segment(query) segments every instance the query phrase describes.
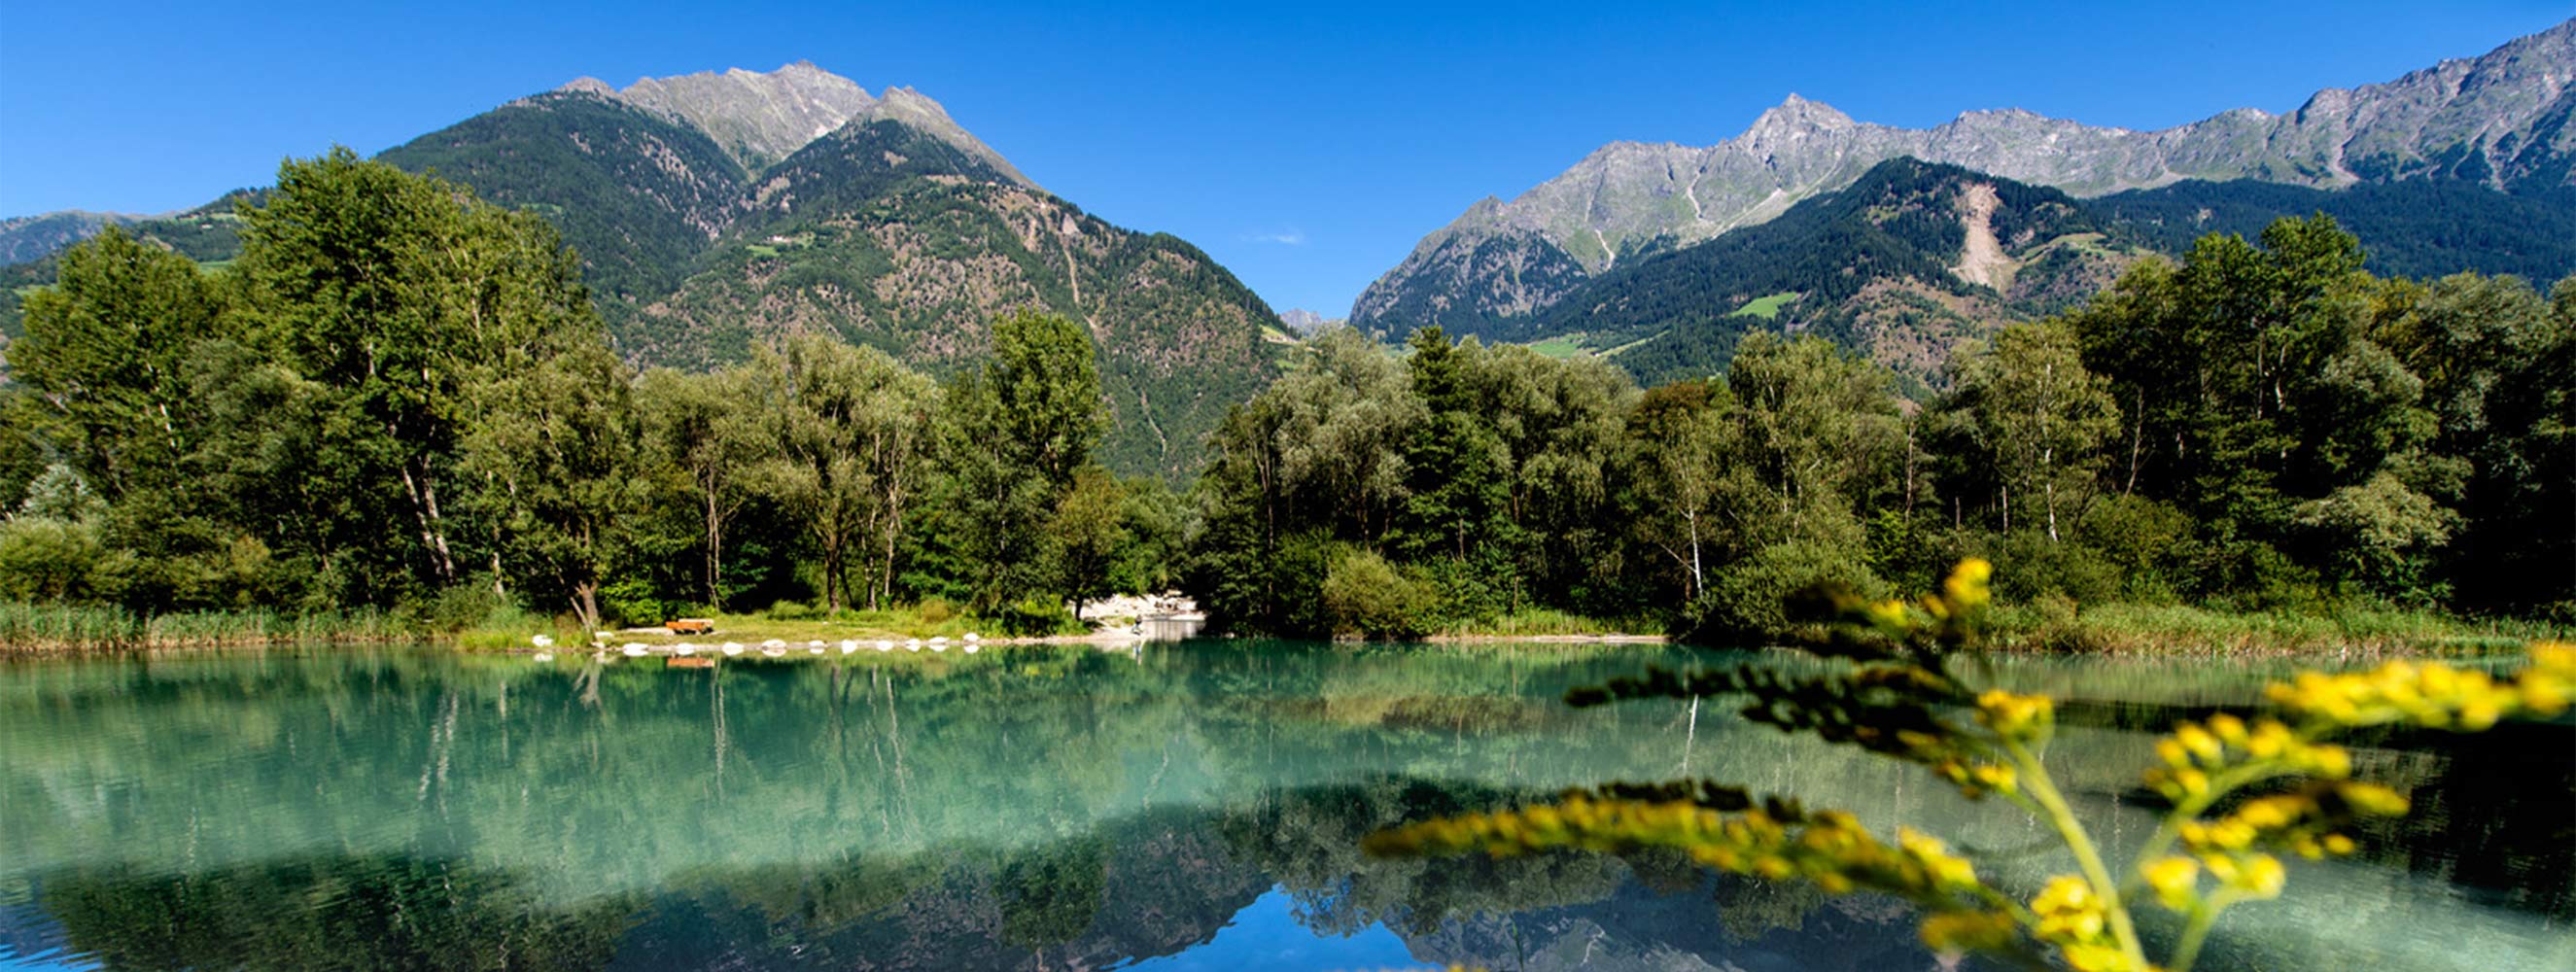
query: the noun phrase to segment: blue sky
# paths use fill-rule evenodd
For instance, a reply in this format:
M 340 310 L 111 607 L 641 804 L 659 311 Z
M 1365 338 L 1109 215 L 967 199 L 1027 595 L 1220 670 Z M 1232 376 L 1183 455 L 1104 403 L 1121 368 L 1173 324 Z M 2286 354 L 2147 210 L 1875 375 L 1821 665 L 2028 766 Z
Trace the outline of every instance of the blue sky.
M 1275 305 L 1343 314 L 1358 290 L 1483 195 L 1513 196 L 1613 139 L 1709 144 L 1732 136 L 1792 90 L 1868 121 L 1925 127 L 1972 108 L 2019 107 L 2096 124 L 2156 129 L 2240 106 L 2289 111 L 2317 88 L 2378 82 L 2449 57 L 2468 57 L 2576 15 L 2571 0 L 2096 4 L 1752 3 L 1192 4 L 746 3 L 490 4 L 461 0 L 445 4 L 17 2 L 0 9 L 0 216 L 69 208 L 153 212 L 199 204 L 232 187 L 266 183 L 283 157 L 315 155 L 336 142 L 370 153 L 583 74 L 623 85 L 638 77 L 809 60 L 874 90 L 901 84 L 921 89 L 1043 185 L 1117 224 L 1178 234 L 1209 250 Z

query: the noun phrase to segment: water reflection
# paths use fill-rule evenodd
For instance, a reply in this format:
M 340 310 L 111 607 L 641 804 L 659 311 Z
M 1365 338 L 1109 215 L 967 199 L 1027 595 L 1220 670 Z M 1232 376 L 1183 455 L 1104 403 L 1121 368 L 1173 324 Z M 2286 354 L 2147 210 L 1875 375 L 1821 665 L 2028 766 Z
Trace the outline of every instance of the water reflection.
M 1399 649 L 1229 642 L 1149 646 L 1131 654 L 1017 648 L 898 664 L 726 663 L 712 671 L 398 651 L 14 665 L 0 672 L 0 957 L 127 968 L 1320 968 L 1418 967 L 1821 970 L 1931 967 L 1899 905 L 1703 875 L 1674 859 L 1553 856 L 1511 861 L 1369 861 L 1356 851 L 1359 836 L 1402 820 L 1526 799 L 1569 785 L 1700 772 L 1859 810 L 1871 821 L 1925 820 L 1989 849 L 2026 845 L 2039 835 L 2005 807 L 1969 804 L 1899 768 L 1746 725 L 1715 703 L 1564 709 L 1561 691 L 1647 663 L 1724 664 L 1742 658 L 1628 647 Z M 2422 814 L 2372 837 L 2373 857 L 2300 868 L 2288 900 L 2242 909 L 2214 958 L 2247 969 L 2576 967 L 2563 930 L 2571 916 L 2572 739 L 2564 722 L 2468 749 L 2440 735 L 2385 735 L 2359 753 L 2369 770 L 2413 789 Z M 2142 838 L 2148 811 L 2128 804 L 2149 736 L 2179 712 L 2244 704 L 2270 670 L 2249 667 L 2008 660 L 1997 677 L 2078 697 L 2053 755 L 2113 842 Z

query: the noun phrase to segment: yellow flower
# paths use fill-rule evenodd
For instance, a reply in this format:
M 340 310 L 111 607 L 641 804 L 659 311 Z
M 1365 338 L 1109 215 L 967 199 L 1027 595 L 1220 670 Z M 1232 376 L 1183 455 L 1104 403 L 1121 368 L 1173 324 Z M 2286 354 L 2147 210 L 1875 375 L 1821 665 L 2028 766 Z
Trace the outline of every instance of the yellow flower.
M 2187 857 L 2167 856 L 2148 865 L 2142 873 L 2145 882 L 2157 893 L 2158 899 L 2165 907 L 2177 911 L 2189 909 L 2195 897 L 2195 886 L 2200 866 Z
M 2047 725 L 2053 714 L 2053 703 L 2047 696 L 2014 694 L 2000 689 L 1992 689 L 1978 697 L 1979 721 L 2001 735 L 2012 738 L 2024 738 L 2035 734 Z
M 2266 854 L 2253 854 L 2241 860 L 2236 871 L 2226 883 L 2247 897 L 2261 899 L 2277 897 L 2285 884 L 2286 870 L 2278 859 Z

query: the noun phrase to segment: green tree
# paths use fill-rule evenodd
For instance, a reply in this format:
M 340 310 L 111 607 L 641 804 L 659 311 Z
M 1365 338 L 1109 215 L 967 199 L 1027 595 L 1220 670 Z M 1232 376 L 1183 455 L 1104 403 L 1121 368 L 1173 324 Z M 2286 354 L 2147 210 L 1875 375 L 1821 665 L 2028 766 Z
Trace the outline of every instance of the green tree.
M 827 610 L 836 612 L 861 596 L 871 608 L 881 607 L 890 596 L 897 558 L 939 402 L 936 385 L 880 352 L 810 335 L 790 339 L 780 351 L 759 351 L 752 369 L 770 385 L 763 393 L 774 450 L 759 472 L 761 488 L 805 526 L 818 551 Z M 854 588 L 850 576 L 853 561 L 861 563 L 862 577 Z
M 2051 543 L 2060 541 L 2060 510 L 2081 510 L 2097 484 L 2105 458 L 2101 448 L 2117 430 L 2119 414 L 2105 382 L 2085 369 L 2072 331 L 2057 323 L 2007 326 L 1957 367 L 1949 408 L 1967 432 L 1971 463 L 1991 477 L 1997 490 L 2003 530 L 2010 531 L 2015 500 L 2038 513 Z
M 319 159 L 286 163 L 264 204 L 243 209 L 242 253 L 236 265 L 253 342 L 301 386 L 291 408 L 323 431 L 309 440 L 313 471 L 340 484 L 334 504 L 300 514 L 331 516 L 323 542 L 333 558 L 363 557 L 356 597 L 393 592 L 409 584 L 450 586 L 474 560 L 461 547 L 479 535 L 452 522 L 458 496 L 473 487 L 459 467 L 460 445 L 475 420 L 476 390 L 573 343 L 605 340 L 579 275 L 579 262 L 543 218 L 482 203 L 460 186 L 406 173 L 339 147 Z
M 1104 467 L 1086 466 L 1076 471 L 1072 485 L 1064 492 L 1047 524 L 1046 534 L 1060 566 L 1060 588 L 1074 604 L 1076 621 L 1081 619 L 1080 605 L 1087 600 L 1108 594 L 1114 560 L 1131 538 L 1125 526 L 1128 492 Z
M 724 574 L 727 529 L 756 495 L 750 473 L 770 447 L 754 397 L 757 382 L 751 369 L 736 367 L 698 375 L 657 368 L 643 373 L 637 393 L 649 463 L 674 478 L 701 527 L 697 545 L 702 553 L 701 590 L 705 604 L 720 610 L 728 594 Z
M 995 320 L 992 357 L 981 369 L 960 377 L 949 392 L 948 420 L 939 458 L 948 473 L 942 496 L 941 527 L 952 539 L 973 607 L 985 611 L 1025 591 L 1042 590 L 1059 579 L 1046 538 L 1047 521 L 1100 440 L 1106 421 L 1095 350 L 1086 329 L 1067 318 L 1025 310 Z

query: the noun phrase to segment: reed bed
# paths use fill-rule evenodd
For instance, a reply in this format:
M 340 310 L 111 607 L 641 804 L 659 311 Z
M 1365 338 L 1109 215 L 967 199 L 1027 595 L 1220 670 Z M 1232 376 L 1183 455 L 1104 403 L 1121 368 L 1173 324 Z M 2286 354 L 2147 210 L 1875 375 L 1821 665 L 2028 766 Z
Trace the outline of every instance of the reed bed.
M 291 615 L 264 609 L 141 615 L 113 606 L 37 605 L 0 601 L 0 655 L 53 654 L 181 648 L 238 647 L 331 642 L 379 642 L 415 639 L 420 636 L 384 613 L 369 609 Z

